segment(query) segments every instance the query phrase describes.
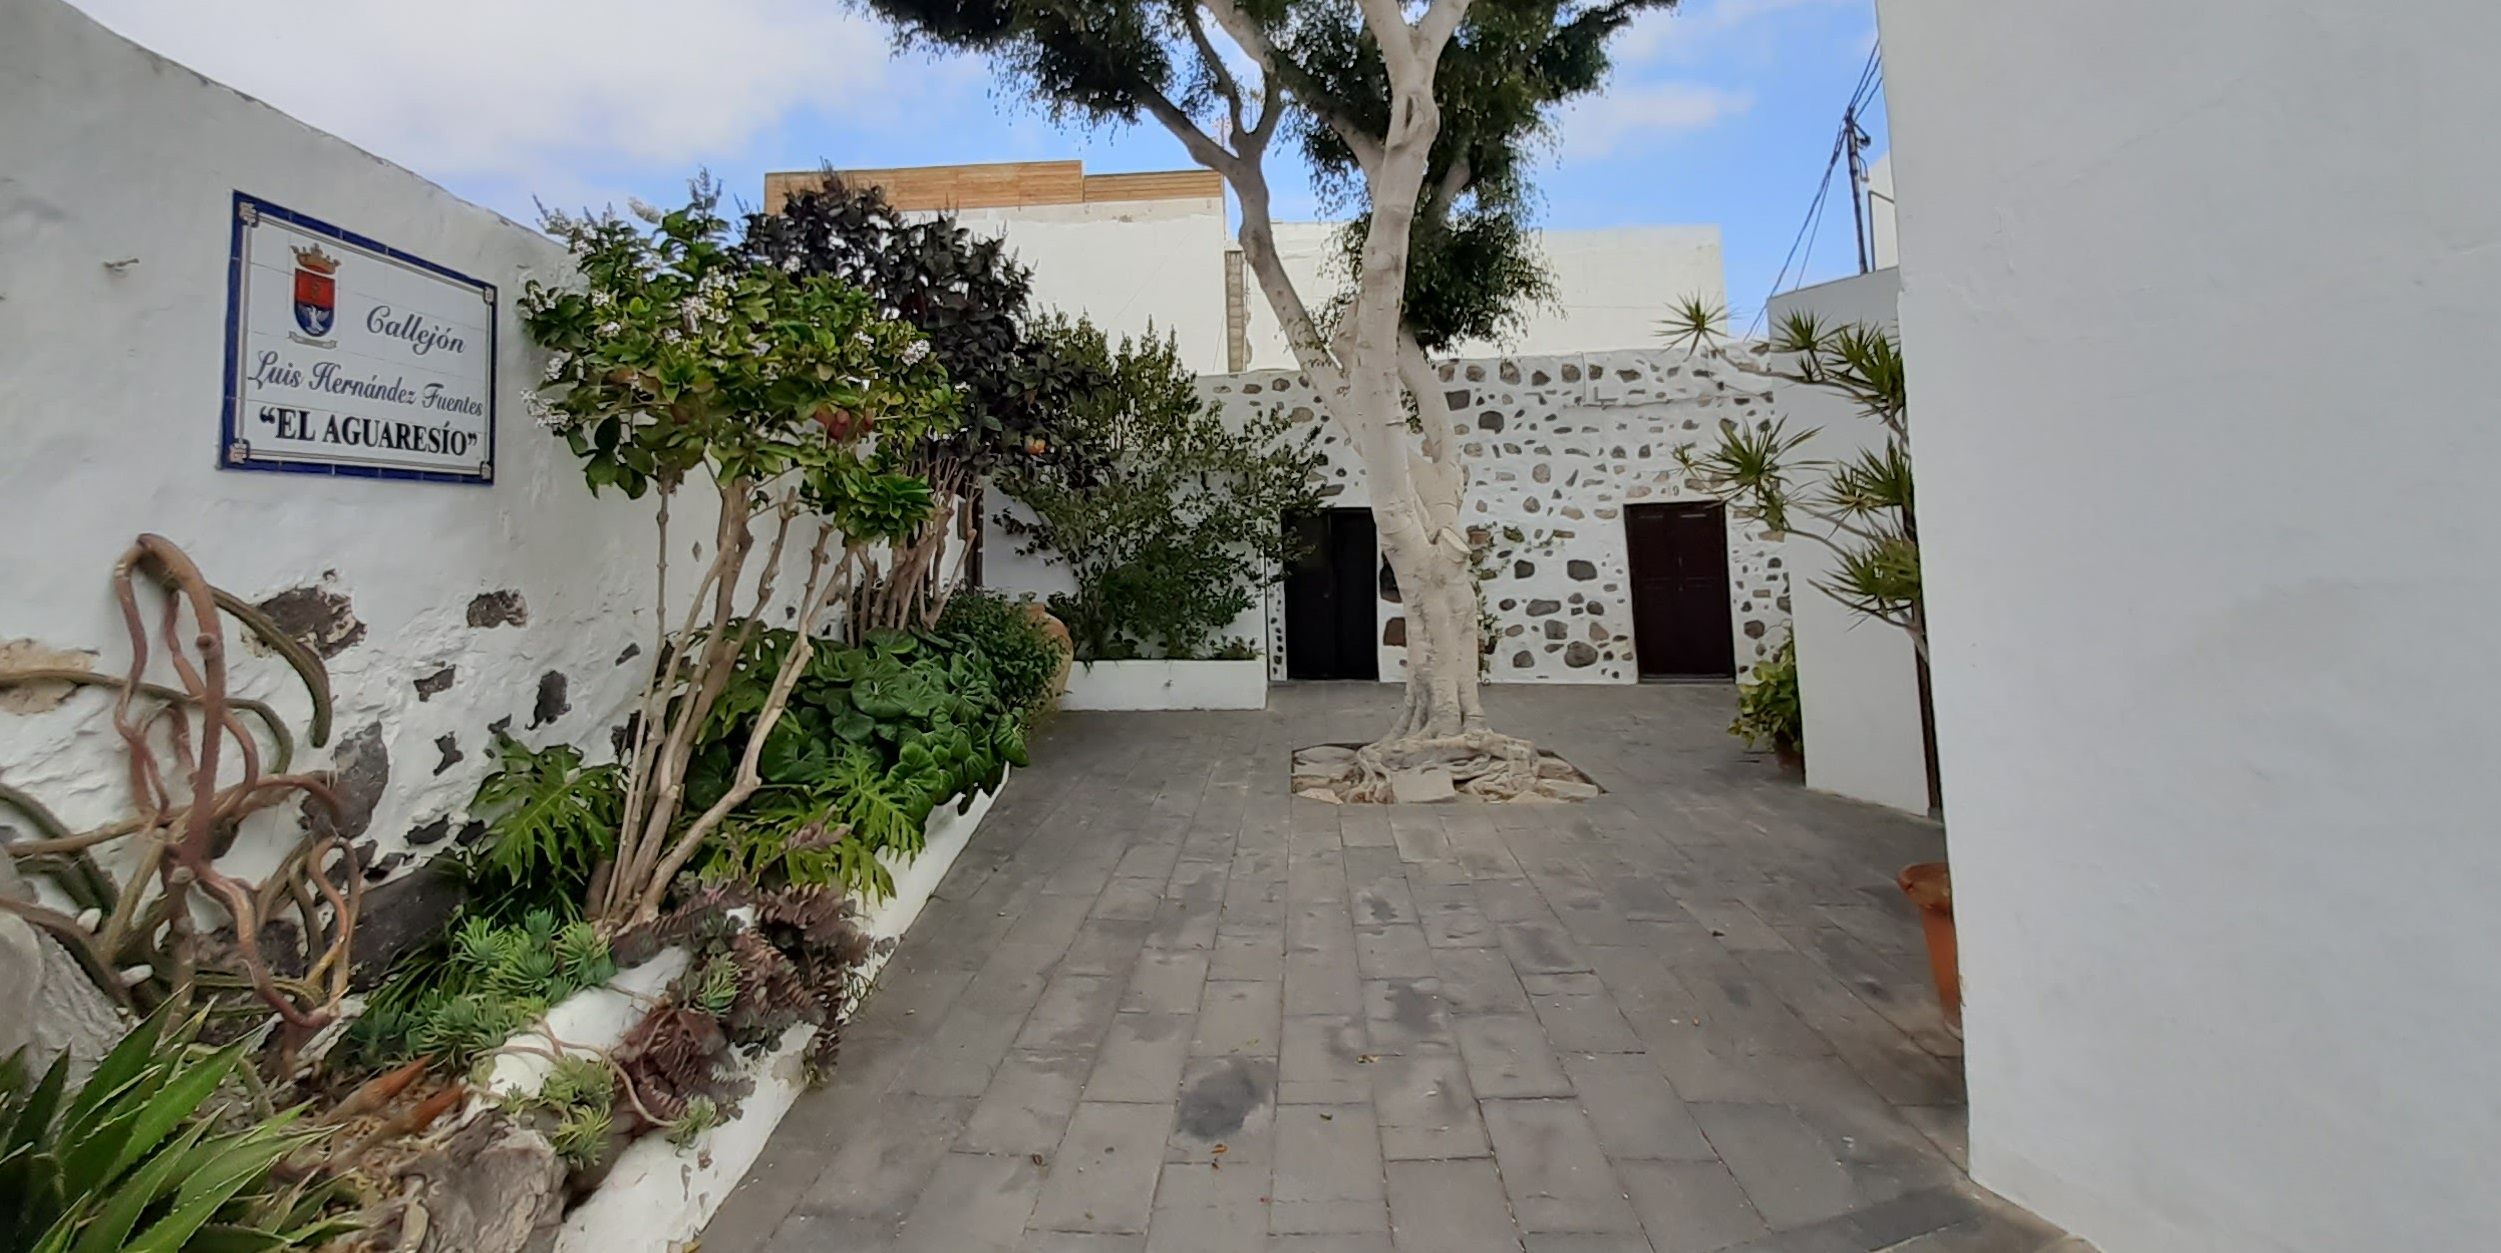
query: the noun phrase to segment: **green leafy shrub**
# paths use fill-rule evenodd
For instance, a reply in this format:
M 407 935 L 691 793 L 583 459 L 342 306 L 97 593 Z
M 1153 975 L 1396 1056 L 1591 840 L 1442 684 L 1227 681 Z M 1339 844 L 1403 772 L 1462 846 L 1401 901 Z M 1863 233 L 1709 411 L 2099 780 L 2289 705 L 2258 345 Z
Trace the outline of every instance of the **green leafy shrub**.
M 328 1188 L 281 1184 L 271 1171 L 285 1157 L 320 1140 L 325 1132 L 300 1125 L 296 1111 L 225 1130 L 211 1101 L 259 1042 L 255 1036 L 213 1051 L 196 1045 L 197 1018 L 168 1032 L 163 1010 L 132 1028 L 73 1093 L 68 1089 L 68 1058 L 58 1059 L 40 1079 L 29 1081 L 22 1050 L 0 1063 L 0 1217 L 0 1253 L 175 1253 L 186 1250 L 268 1250 L 316 1247 L 356 1227 L 354 1223 L 319 1216 L 332 1197 Z
M 989 661 L 997 699 L 1005 708 L 1022 716 L 1028 726 L 1053 698 L 1053 683 L 1068 653 L 1032 616 L 1029 599 L 1008 597 L 995 592 L 967 588 L 952 597 L 938 623 L 937 634 L 957 640 Z
M 1068 566 L 1078 590 L 1049 599 L 1082 661 L 1151 657 L 1202 657 L 1223 630 L 1249 608 L 1289 554 L 1281 519 L 1316 509 L 1317 426 L 1294 437 L 1292 422 L 1278 411 L 1256 416 L 1237 430 L 1196 391 L 1196 380 L 1169 339 L 1123 339 L 1115 350 L 1101 331 L 1082 321 L 1050 328 L 1056 351 L 1101 381 L 1079 391 L 1062 426 L 1062 444 L 1048 455 L 1007 464 L 996 479 L 1003 492 L 1031 510 L 1031 519 L 1005 512 L 999 519 L 1027 555 L 1054 554 Z
M 1024 713 L 1008 705 L 989 656 L 966 637 L 932 633 L 874 632 L 862 648 L 820 647 L 810 659 L 758 758 L 763 784 L 745 806 L 719 827 L 694 864 L 697 880 L 711 884 L 743 883 L 765 886 L 840 884 L 864 895 L 889 896 L 894 886 L 876 854 L 917 855 L 928 818 L 938 806 L 996 788 L 1007 766 L 1025 764 Z M 753 664 L 743 665 L 720 697 L 692 760 L 688 782 L 689 805 L 706 806 L 729 788 L 750 726 L 793 633 L 768 629 L 757 632 Z
M 580 219 L 550 214 L 547 226 L 573 254 L 565 286 L 529 283 L 519 310 L 532 339 L 549 353 L 535 411 L 580 461 L 593 492 L 613 487 L 634 498 L 657 493 L 654 560 L 666 570 L 668 499 L 686 485 L 717 500 L 718 540 L 707 548 L 696 582 L 723 589 L 745 588 L 754 563 L 807 552 L 797 586 L 780 589 L 801 641 L 780 654 L 797 674 L 812 648 L 813 630 L 836 599 L 855 592 L 870 548 L 912 545 L 929 527 L 939 487 L 913 473 L 914 451 L 961 425 L 959 394 L 918 329 L 887 317 L 878 299 L 827 273 L 800 274 L 801 258 L 765 265 L 718 214 L 718 186 L 700 181 L 682 210 L 636 209 L 648 227 L 611 217 Z M 741 775 L 705 810 L 680 809 L 696 731 L 713 723 L 712 704 L 755 642 L 760 620 L 732 621 L 733 596 L 721 595 L 660 640 L 651 692 L 621 754 L 629 775 L 611 872 L 592 884 L 586 912 L 613 927 L 655 916 L 681 872 L 756 782 Z M 766 729 L 776 718 L 778 698 L 768 698 L 747 725 Z M 922 586 L 908 577 L 899 582 L 907 602 Z
M 453 933 L 442 961 L 397 972 L 375 991 L 366 1013 L 351 1029 L 350 1044 L 369 1059 L 385 1062 L 429 1054 L 455 1066 L 467 1066 L 536 1022 L 551 1006 L 577 991 L 606 981 L 616 970 L 608 944 L 587 921 L 560 922 L 553 910 L 533 910 L 518 923 L 499 925 L 483 915 L 468 917 Z
M 1769 658 L 1753 666 L 1753 681 L 1738 684 L 1738 713 L 1729 730 L 1755 747 L 1769 747 L 1785 752 L 1797 752 L 1803 749 L 1803 725 L 1794 637 L 1789 638 Z
M 469 813 L 486 826 L 478 845 L 455 854 L 455 865 L 469 887 L 465 913 L 501 921 L 515 920 L 537 909 L 553 910 L 561 918 L 579 917 L 596 867 L 614 852 L 623 803 L 623 768 L 614 764 L 587 766 L 579 749 L 561 743 L 537 751 L 502 733 L 495 738 L 496 766 L 479 785 Z

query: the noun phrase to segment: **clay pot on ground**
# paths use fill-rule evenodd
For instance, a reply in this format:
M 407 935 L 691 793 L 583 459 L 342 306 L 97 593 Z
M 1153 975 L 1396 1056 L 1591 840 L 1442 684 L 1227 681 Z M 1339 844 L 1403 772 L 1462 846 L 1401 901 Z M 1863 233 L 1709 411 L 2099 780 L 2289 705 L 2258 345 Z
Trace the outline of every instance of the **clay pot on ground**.
M 1803 775 L 1805 768 L 1805 757 L 1801 744 L 1782 736 L 1774 741 L 1773 749 L 1775 758 L 1780 766 L 1790 774 Z
M 1943 861 L 1910 865 L 1900 872 L 1896 882 L 1919 913 L 1935 986 L 1947 1024 L 1959 1035 L 1961 1028 L 1961 1005 L 1957 940 L 1949 868 Z
M 1072 638 L 1065 625 L 1037 601 L 1027 601 L 1024 609 L 1030 619 L 1040 626 L 1044 634 L 1056 642 L 1061 654 L 1060 665 L 1050 686 L 1054 696 L 1065 695 L 1072 660 Z

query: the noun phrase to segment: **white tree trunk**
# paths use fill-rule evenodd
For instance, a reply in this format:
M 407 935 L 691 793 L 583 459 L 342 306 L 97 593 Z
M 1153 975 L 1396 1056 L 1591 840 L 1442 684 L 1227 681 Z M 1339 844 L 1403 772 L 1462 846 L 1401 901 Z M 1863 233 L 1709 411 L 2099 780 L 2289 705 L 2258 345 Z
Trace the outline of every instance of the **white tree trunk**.
M 1433 90 L 1439 55 L 1468 10 L 1468 0 L 1434 0 L 1412 25 L 1397 0 L 1360 0 L 1364 20 L 1379 46 L 1391 84 L 1388 133 L 1370 136 L 1340 116 L 1319 115 L 1348 143 L 1365 175 L 1372 217 L 1361 252 L 1355 297 L 1333 340 L 1324 340 L 1276 253 L 1262 159 L 1282 102 L 1275 65 L 1260 27 L 1230 0 L 1200 0 L 1265 74 L 1265 108 L 1257 125 L 1244 130 L 1238 83 L 1202 39 L 1202 54 L 1233 107 L 1232 149 L 1218 144 L 1167 101 L 1152 110 L 1198 159 L 1224 176 L 1240 200 L 1243 251 L 1301 366 L 1364 467 L 1380 544 L 1399 585 L 1406 620 L 1407 672 L 1401 715 L 1385 736 L 1358 754 L 1378 799 L 1386 799 L 1390 773 L 1419 766 L 1439 766 L 1478 795 L 1501 800 L 1531 790 L 1537 778 L 1534 748 L 1488 729 L 1479 696 L 1480 619 L 1469 543 L 1460 519 L 1466 477 L 1449 440 L 1449 420 L 1424 354 L 1404 329 L 1404 295 L 1413 226 L 1440 120 Z M 1412 396 L 1424 427 L 1421 438 L 1409 425 L 1405 396 Z

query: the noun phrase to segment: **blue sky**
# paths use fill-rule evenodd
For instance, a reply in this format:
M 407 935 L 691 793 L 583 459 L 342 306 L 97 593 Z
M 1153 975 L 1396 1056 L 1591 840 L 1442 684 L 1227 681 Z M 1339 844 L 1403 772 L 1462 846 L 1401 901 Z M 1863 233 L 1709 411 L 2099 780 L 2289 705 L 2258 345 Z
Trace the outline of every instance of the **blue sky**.
M 1093 133 L 1057 128 L 1034 107 L 996 90 L 981 63 L 893 53 L 882 29 L 834 0 L 355 0 L 252 0 L 255 22 L 237 22 L 226 6 L 190 0 L 73 0 L 109 26 L 162 53 L 523 221 L 534 221 L 533 198 L 564 206 L 672 198 L 695 169 L 710 168 L 734 194 L 755 200 L 765 170 L 1079 157 L 1095 172 L 1186 166 L 1178 144 L 1156 126 Z M 1722 228 L 1729 295 L 1741 326 L 1768 293 L 1822 174 L 1840 114 L 1874 41 L 1873 0 L 1688 0 L 1679 12 L 1647 15 L 1619 40 L 1609 88 L 1558 118 L 1542 180 L 1544 224 L 1561 227 L 1712 223 Z M 1855 268 L 1846 199 L 1837 193 L 1825 215 L 1810 277 L 1832 277 Z M 1281 219 L 1317 215 L 1295 172 L 1276 171 Z M 1880 107 L 1868 125 L 1880 153 L 1886 142 Z

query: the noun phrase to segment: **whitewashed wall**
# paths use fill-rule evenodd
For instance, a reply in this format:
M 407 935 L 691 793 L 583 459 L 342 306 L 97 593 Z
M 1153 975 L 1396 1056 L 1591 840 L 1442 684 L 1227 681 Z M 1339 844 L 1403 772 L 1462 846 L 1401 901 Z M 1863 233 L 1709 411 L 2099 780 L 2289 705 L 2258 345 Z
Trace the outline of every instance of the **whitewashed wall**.
M 213 581 L 252 602 L 275 599 L 327 646 L 337 708 L 333 744 L 299 761 L 346 767 L 371 813 L 359 821 L 376 870 L 387 872 L 458 837 L 465 803 L 489 761 L 490 726 L 503 725 L 529 743 L 572 740 L 602 751 L 647 670 L 653 628 L 652 506 L 590 496 L 573 458 L 529 421 L 521 401 L 540 366 L 512 312 L 526 279 L 561 277 L 567 259 L 553 242 L 115 36 L 57 0 L 0 0 L 0 447 L 0 638 L 89 653 L 116 674 L 129 653 L 107 583 L 113 561 L 142 530 L 183 545 Z M 238 188 L 499 285 L 498 474 L 491 488 L 219 470 L 216 461 L 232 196 Z M 125 814 L 128 797 L 106 699 L 90 693 L 36 715 L 0 710 L 0 778 L 49 802 L 74 826 Z M 301 733 L 308 704 L 281 662 L 238 647 L 236 692 L 271 699 Z M 701 501 L 684 502 L 675 521 L 679 595 L 692 583 L 690 547 L 713 529 Z M 294 811 L 263 813 L 235 855 L 244 870 Z
M 1865 618 L 1818 588 L 1838 563 L 1830 550 L 1813 539 L 1793 535 L 1781 545 L 1789 561 L 1809 786 L 1921 814 L 1931 808 L 1919 705 L 1916 651 L 1908 636 L 1895 627 Z M 1799 456 L 1835 462 L 1882 445 L 1882 428 L 1829 390 L 1784 383 L 1779 390 L 1781 409 L 1795 431 L 1816 431 Z M 1773 323 L 1794 312 L 1810 312 L 1829 325 L 1861 324 L 1893 327 L 1899 288 L 1898 272 L 1887 269 L 1791 291 L 1771 300 L 1769 316 Z
M 1453 357 L 1567 354 L 1648 348 L 1660 343 L 1659 323 L 1672 302 L 1689 294 L 1717 304 L 1724 301 L 1725 283 L 1718 226 L 1640 226 L 1534 232 L 1534 241 L 1554 277 L 1554 301 L 1528 310 L 1525 324 L 1502 344 L 1472 343 L 1455 346 Z M 1275 233 L 1280 258 L 1306 302 L 1318 309 L 1346 285 L 1337 242 L 1341 224 L 1326 222 L 1276 223 Z M 1263 296 L 1254 292 L 1247 302 L 1250 365 L 1256 369 L 1286 369 L 1294 365 L 1291 347 Z
M 2501 868 L 2492 762 L 2501 697 L 2501 521 L 2490 484 L 2501 438 L 2488 362 L 2501 333 L 2501 169 L 2487 158 L 2501 101 L 2501 8 L 2476 0 L 2361 6 L 2315 0 L 2118 1 L 2093 6 L 1882 0 L 1880 11 L 1899 188 L 1902 307 L 1934 654 L 1936 709 L 1964 967 L 1973 1177 L 2114 1253 L 2501 1249 L 2501 961 Z
M 1190 200 L 1114 201 L 958 211 L 958 223 L 974 233 L 1005 238 L 1016 257 L 1034 270 L 1034 304 L 1074 316 L 1083 315 L 1114 336 L 1155 334 L 1175 338 L 1185 366 L 1209 373 L 1227 368 L 1227 331 L 1224 257 L 1230 243 L 1224 199 L 1219 196 Z

